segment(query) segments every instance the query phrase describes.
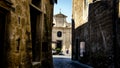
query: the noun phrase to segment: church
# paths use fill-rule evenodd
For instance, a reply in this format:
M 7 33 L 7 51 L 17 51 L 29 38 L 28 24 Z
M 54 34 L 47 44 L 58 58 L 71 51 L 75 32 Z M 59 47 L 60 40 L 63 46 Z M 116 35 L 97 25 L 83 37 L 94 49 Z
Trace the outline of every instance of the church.
M 55 54 L 59 54 L 70 55 L 71 53 L 71 23 L 68 23 L 66 19 L 67 17 L 67 16 L 63 14 L 61 12 L 53 16 L 53 23 L 54 25 L 52 29 L 52 50 L 53 50 L 57 53 Z

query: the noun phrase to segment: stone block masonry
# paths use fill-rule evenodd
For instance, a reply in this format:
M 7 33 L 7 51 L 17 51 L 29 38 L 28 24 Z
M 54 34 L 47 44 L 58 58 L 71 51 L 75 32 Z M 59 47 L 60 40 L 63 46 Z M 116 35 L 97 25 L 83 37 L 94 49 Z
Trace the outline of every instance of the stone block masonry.
M 88 22 L 84 24 L 77 28 L 76 28 L 75 32 L 76 34 L 76 38 L 78 38 L 78 42 L 74 42 L 77 43 L 79 43 L 84 41 L 85 43 L 85 52 L 83 57 L 81 57 L 78 55 L 79 56 L 78 59 L 84 63 L 87 63 L 92 66 L 96 68 L 102 68 L 104 67 L 109 68 L 113 67 L 115 62 L 116 62 L 118 61 L 114 61 L 114 57 L 116 56 L 118 57 L 119 55 L 118 54 L 119 50 L 117 49 L 120 47 L 116 48 L 117 52 L 116 50 L 117 53 L 115 55 L 114 44 L 114 32 L 113 28 L 116 28 L 116 27 L 113 26 L 114 21 L 113 18 L 113 10 L 111 6 L 111 3 L 109 3 L 106 1 L 98 1 L 93 3 L 92 2 L 89 6 L 89 9 Z M 79 50 L 80 52 L 79 45 L 81 44 L 76 44 L 77 47 L 78 45 L 78 54 L 80 54 L 80 53 Z M 119 40 L 119 33 L 117 30 L 117 41 Z M 119 23 L 117 23 L 117 29 L 119 28 Z
M 110 6 L 109 8 L 109 4 L 107 2 L 101 1 L 100 1 L 90 4 L 89 11 L 89 19 L 88 23 L 90 24 L 89 30 L 90 28 L 90 54 L 91 52 L 90 58 L 93 59 L 94 57 L 94 60 L 90 60 L 90 62 L 94 62 L 92 61 L 96 62 L 92 64 L 94 65 L 92 66 L 97 67 L 108 67 L 112 65 L 114 57 L 113 54 L 114 56 L 113 51 L 114 53 L 113 44 L 113 15 L 112 17 L 113 8 L 112 10 Z M 101 64 L 96 64 L 96 63 L 100 63 Z
M 0 55 L 1 53 L 0 60 L 1 60 L 0 64 L 2 68 L 32 68 L 32 65 L 34 66 L 33 67 L 38 68 L 44 66 L 46 63 L 48 66 L 48 68 L 53 67 L 52 62 L 51 40 L 52 26 L 53 10 L 54 2 L 51 0 L 0 0 Z M 42 46 L 46 46 L 41 44 L 43 43 L 41 42 L 47 42 L 48 47 L 47 45 L 46 47 L 48 48 L 45 53 L 43 52 L 42 51 Z M 34 64 L 34 63 L 38 62 L 36 63 L 38 64 Z M 54 0 L 56 1 L 58 0 Z

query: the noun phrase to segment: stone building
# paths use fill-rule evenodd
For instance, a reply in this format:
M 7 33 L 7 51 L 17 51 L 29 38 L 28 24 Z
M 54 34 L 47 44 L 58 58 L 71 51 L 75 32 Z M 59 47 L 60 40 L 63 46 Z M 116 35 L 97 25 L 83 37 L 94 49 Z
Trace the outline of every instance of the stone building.
M 75 22 L 76 22 L 75 27 L 76 28 L 85 23 L 88 21 L 88 15 L 89 3 L 93 2 L 91 1 L 93 0 L 72 0 L 72 5 L 73 3 L 72 8 L 72 12 L 73 16 L 72 16 Z M 78 6 L 79 6 L 79 7 L 78 8 Z M 78 16 L 78 14 L 79 14 L 79 15 Z
M 0 55 L 1 53 L 0 60 L 1 60 L 0 64 L 2 68 L 32 68 L 36 67 L 37 68 L 42 67 L 40 68 L 45 68 L 46 64 L 45 66 L 46 63 L 49 68 L 52 68 L 52 61 L 51 44 L 52 24 L 53 11 L 54 3 L 58 1 L 56 0 L 0 0 Z
M 52 42 L 53 40 L 52 46 L 53 50 L 59 50 L 58 53 L 61 52 L 64 54 L 68 54 L 67 51 L 68 51 L 70 55 L 71 53 L 71 23 L 68 23 L 66 20 L 67 16 L 66 16 L 60 12 L 59 14 L 54 15 L 53 20 L 54 25 L 52 29 Z
M 79 43 L 75 43 L 75 40 L 78 40 L 80 38 L 79 35 L 77 37 L 76 34 L 75 29 L 79 28 L 80 26 L 88 22 L 88 16 L 89 4 L 92 3 L 92 0 L 72 0 L 72 59 L 76 60 L 77 58 L 78 60 L 79 55 L 75 53 L 78 53 L 79 49 L 78 51 L 78 46 L 74 45 L 76 44 L 80 44 Z M 78 6 L 79 6 L 79 7 L 78 8 Z M 80 46 L 79 45 L 79 47 L 80 47 Z M 76 50 L 76 48 L 77 48 L 77 49 Z
M 119 26 L 118 11 L 118 1 L 116 0 L 93 0 L 93 3 L 91 0 L 91 3 L 89 5 L 88 16 L 88 20 L 87 22 L 79 21 L 80 20 L 76 18 L 78 18 L 80 14 L 74 11 L 77 11 L 78 7 L 76 10 L 74 5 L 73 4 L 73 15 L 72 26 L 75 28 L 72 28 L 73 36 L 72 35 L 73 41 L 72 40 L 73 49 L 73 59 L 79 60 L 80 61 L 84 63 L 86 63 L 96 68 L 104 68 L 102 67 L 109 68 L 118 68 L 120 67 L 119 65 L 120 61 L 118 57 L 120 56 L 119 53 L 120 46 L 119 41 L 120 37 L 119 28 L 120 24 Z M 82 52 L 83 55 L 81 56 L 81 50 Z M 81 22 L 85 24 L 80 24 Z M 78 4 L 73 3 L 76 5 Z M 77 24 L 78 22 L 79 24 L 79 25 Z M 77 25 L 78 27 L 75 26 Z M 80 49 L 84 49 L 82 50 Z M 82 14 L 82 11 L 81 12 Z M 76 14 L 78 15 L 75 15 Z

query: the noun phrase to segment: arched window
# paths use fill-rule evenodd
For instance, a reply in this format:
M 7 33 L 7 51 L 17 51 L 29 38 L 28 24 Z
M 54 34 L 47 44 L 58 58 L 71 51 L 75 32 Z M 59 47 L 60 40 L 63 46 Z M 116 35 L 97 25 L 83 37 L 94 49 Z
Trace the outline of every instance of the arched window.
M 58 31 L 57 34 L 58 37 L 62 37 L 62 32 L 60 31 Z

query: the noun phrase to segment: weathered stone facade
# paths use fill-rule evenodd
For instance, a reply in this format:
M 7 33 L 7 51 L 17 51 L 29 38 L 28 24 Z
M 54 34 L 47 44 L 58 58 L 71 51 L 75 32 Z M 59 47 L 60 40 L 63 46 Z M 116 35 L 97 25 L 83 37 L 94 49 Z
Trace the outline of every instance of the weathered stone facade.
M 88 22 L 88 14 L 89 4 L 92 3 L 92 0 L 72 0 L 72 5 L 73 3 L 72 8 L 72 41 L 73 39 L 72 46 L 72 59 L 73 59 L 77 60 L 78 56 L 77 54 L 78 50 L 79 49 L 75 49 L 79 47 L 74 44 L 76 44 L 75 39 L 79 39 L 79 37 L 75 37 L 76 35 L 75 29 L 76 29 L 87 22 Z M 79 6 L 79 7 L 78 8 L 78 6 Z
M 119 55 L 120 57 L 119 52 L 120 47 L 119 42 L 119 38 L 120 40 L 119 35 L 120 35 L 119 32 L 119 20 L 117 23 L 117 20 L 118 16 L 116 15 L 115 17 L 115 15 L 118 11 L 118 7 L 113 6 L 114 4 L 115 3 L 111 0 L 112 1 L 107 0 L 109 1 L 95 1 L 89 5 L 89 9 L 88 22 L 75 29 L 74 28 L 75 36 L 75 41 L 73 41 L 74 45 L 76 45 L 77 50 L 76 53 L 77 51 L 77 56 L 76 58 L 80 61 L 84 63 L 86 63 L 96 68 L 101 68 L 105 67 L 106 68 L 110 68 L 114 67 L 119 68 L 119 57 L 118 59 Z M 85 51 L 82 57 L 80 55 L 80 44 L 81 42 L 85 42 Z M 115 4 L 118 5 L 118 3 Z M 75 20 L 74 23 L 76 23 Z M 116 9 L 114 9 L 115 7 Z M 73 19 L 74 21 L 74 18 Z
M 72 8 L 72 12 L 73 16 L 72 17 L 76 23 L 75 25 L 75 29 L 76 28 L 85 23 L 88 21 L 88 12 L 89 4 L 90 2 L 91 4 L 92 0 L 72 0 L 72 5 L 73 3 Z M 79 15 L 78 16 L 78 14 L 79 14 Z
M 89 64 L 90 63 L 93 65 L 91 66 L 98 67 L 107 67 L 107 68 L 112 65 L 114 57 L 113 59 L 114 52 L 113 47 L 113 21 L 112 9 L 110 7 L 108 8 L 107 6 L 103 6 L 106 5 L 105 2 L 98 1 L 100 2 L 97 2 L 90 4 L 89 19 L 88 23 L 81 29 L 79 30 L 81 30 L 80 35 L 80 40 L 84 40 L 86 44 L 86 52 L 84 57 L 83 58 L 85 57 L 87 60 L 90 60 Z M 104 5 L 102 5 L 103 3 Z M 97 64 L 98 63 L 100 64 Z
M 38 67 L 42 67 L 46 66 L 43 64 L 48 64 L 46 65 L 50 68 L 52 68 L 52 59 L 51 46 L 52 26 L 53 8 L 54 4 L 53 0 L 16 0 L 1 0 L 0 3 L 0 40 L 0 46 L 1 44 L 0 51 L 1 49 L 0 54 L 2 55 L 0 58 L 2 60 L 0 63 L 1 67 L 6 68 L 32 68 L 32 65 L 35 66 L 37 62 L 38 66 Z M 43 51 L 43 46 L 45 46 L 48 48 L 48 52 L 47 50 L 45 54 Z M 48 46 L 47 46 L 43 44 L 46 40 Z M 43 62 L 46 61 L 48 62 Z M 1 34 L 2 33 L 4 34 Z

